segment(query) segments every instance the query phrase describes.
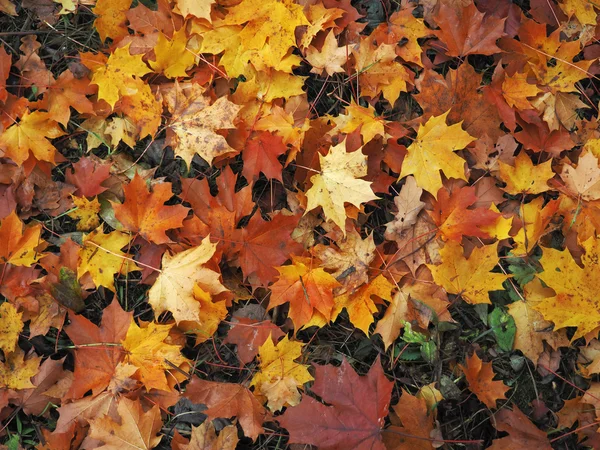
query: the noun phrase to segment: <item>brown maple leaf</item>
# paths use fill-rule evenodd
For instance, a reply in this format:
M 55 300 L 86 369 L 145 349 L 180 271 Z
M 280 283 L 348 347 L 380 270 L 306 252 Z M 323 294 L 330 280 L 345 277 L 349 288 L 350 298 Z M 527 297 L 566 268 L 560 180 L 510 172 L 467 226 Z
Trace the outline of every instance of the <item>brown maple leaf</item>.
M 220 383 L 194 378 L 186 388 L 185 397 L 196 403 L 204 404 L 209 408 L 203 411 L 211 420 L 219 417 L 228 418 L 236 416 L 246 436 L 254 440 L 264 431 L 262 424 L 269 418 L 269 414 L 250 391 L 240 384 L 230 383 Z
M 311 391 L 332 406 L 328 406 L 304 394 L 300 405 L 287 409 L 283 415 L 278 417 L 278 421 L 290 434 L 290 442 L 313 445 L 324 450 L 351 448 L 355 450 L 385 450 L 381 434 L 384 419 L 387 415 L 393 384 L 385 376 L 378 358 L 366 376 L 360 377 L 345 358 L 340 367 L 315 365 L 315 382 Z

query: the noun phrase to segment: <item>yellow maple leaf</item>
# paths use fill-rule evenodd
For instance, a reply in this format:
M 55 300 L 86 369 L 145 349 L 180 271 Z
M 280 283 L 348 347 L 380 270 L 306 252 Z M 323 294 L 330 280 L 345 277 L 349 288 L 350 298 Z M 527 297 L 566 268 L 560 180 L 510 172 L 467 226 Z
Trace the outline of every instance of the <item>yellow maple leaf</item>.
M 597 12 L 595 8 L 600 9 L 600 5 L 594 2 L 577 0 L 564 0 L 558 4 L 566 15 L 570 17 L 574 15 L 581 25 L 591 25 L 596 26 L 597 22 L 596 18 L 597 16 Z
M 312 66 L 311 73 L 315 73 L 319 75 L 324 71 L 330 76 L 335 73 L 344 72 L 344 70 L 341 66 L 345 63 L 348 57 L 348 50 L 344 47 L 338 47 L 336 38 L 332 30 L 326 38 L 320 51 L 312 46 L 307 49 L 306 59 Z
M 130 243 L 130 237 L 126 234 L 119 231 L 115 231 L 105 234 L 101 225 L 100 227 L 83 237 L 83 247 L 79 250 L 77 275 L 80 279 L 85 273 L 89 273 L 93 281 L 96 286 L 103 286 L 115 293 L 114 281 L 114 277 L 117 273 L 123 275 L 131 271 L 140 270 L 135 263 L 122 249 Z
M 41 357 L 31 357 L 25 360 L 25 354 L 19 347 L 17 350 L 6 355 L 4 363 L 0 363 L 0 384 L 3 388 L 10 389 L 26 389 L 35 387 L 32 383 L 30 379 L 37 374 L 41 359 Z
M 377 136 L 385 137 L 385 119 L 375 116 L 376 112 L 373 106 L 370 105 L 366 108 L 359 105 L 353 101 L 346 108 L 346 115 L 341 114 L 333 119 L 337 126 L 329 132 L 332 136 L 339 132 L 348 134 L 353 132 L 359 128 L 363 140 L 363 144 L 367 143 Z
M 226 426 L 220 429 L 218 437 L 213 422 L 209 420 L 205 420 L 200 426 L 192 427 L 189 443 L 178 448 L 181 450 L 236 450 L 239 440 L 237 427 L 235 424 Z
M 374 322 L 373 314 L 377 312 L 377 308 L 371 297 L 375 296 L 390 301 L 392 300 L 392 290 L 396 287 L 386 279 L 383 275 L 379 275 L 371 282 L 362 286 L 355 291 L 338 296 L 334 298 L 335 303 L 330 320 L 334 322 L 344 307 L 348 314 L 350 321 L 354 326 L 362 331 L 368 336 L 370 325 Z
M 592 152 L 584 151 L 580 156 L 576 168 L 569 164 L 565 164 L 560 175 L 566 186 L 573 194 L 585 201 L 592 201 L 600 199 L 600 168 L 598 162 L 598 158 Z
M 511 195 L 524 194 L 538 194 L 546 191 L 550 189 L 547 183 L 554 175 L 551 167 L 552 163 L 552 158 L 544 163 L 534 166 L 530 158 L 523 150 L 516 158 L 514 162 L 514 167 L 499 160 L 500 177 L 507 185 L 503 190 Z
M 14 351 L 18 340 L 19 335 L 23 328 L 22 313 L 18 312 L 16 308 L 11 303 L 5 302 L 0 305 L 0 349 L 6 354 Z
M 336 146 L 330 148 L 329 153 L 325 156 L 319 155 L 321 168 L 321 172 L 311 177 L 312 187 L 306 192 L 307 198 L 307 206 L 305 214 L 318 206 L 322 206 L 325 217 L 339 226 L 345 236 L 346 232 L 345 227 L 346 213 L 344 207 L 345 201 L 359 208 L 362 203 L 377 199 L 370 187 L 371 183 L 360 179 L 367 174 L 367 158 L 360 149 L 348 154 L 346 150 L 346 140 Z
M 45 256 L 40 252 L 47 246 L 46 242 L 41 239 L 42 226 L 39 224 L 31 226 L 25 227 L 14 210 L 9 215 L 0 222 L 0 262 L 7 263 L 18 266 L 24 266 L 29 267 L 37 261 L 40 257 Z
M 84 197 L 80 197 L 72 196 L 73 202 L 76 208 L 68 213 L 69 217 L 79 221 L 76 226 L 77 230 L 82 231 L 88 231 L 96 228 L 99 226 L 100 222 L 98 214 L 100 212 L 101 206 L 96 197 L 90 200 Z
M 133 318 L 125 338 L 122 342 L 123 347 L 126 353 L 125 361 L 138 368 L 138 375 L 140 380 L 145 386 L 147 390 L 154 389 L 171 391 L 165 371 L 173 370 L 173 366 L 178 367 L 189 362 L 182 354 L 179 346 L 166 343 L 165 341 L 168 337 L 173 324 L 161 325 L 151 322 L 145 328 L 138 327 Z
M 118 48 L 110 55 L 106 63 L 93 66 L 93 73 L 91 83 L 98 85 L 98 98 L 105 100 L 112 108 L 121 96 L 134 95 L 138 92 L 139 88 L 138 82 L 140 81 L 139 77 L 151 72 L 150 68 L 144 63 L 142 59 L 143 55 L 131 55 L 129 50 L 130 44 L 123 47 Z
M 155 61 L 149 61 L 150 65 L 155 72 L 163 72 L 164 75 L 169 78 L 183 77 L 187 76 L 186 70 L 190 68 L 194 63 L 195 59 L 194 53 L 186 48 L 188 40 L 186 29 L 183 28 L 174 33 L 172 38 L 170 39 L 162 33 L 159 34 L 157 44 L 154 48 L 155 57 Z
M 93 12 L 97 17 L 94 24 L 103 42 L 109 37 L 115 42 L 119 41 L 128 34 L 126 23 L 127 19 L 126 13 L 131 7 L 132 0 L 97 0 Z
M 552 331 L 552 323 L 543 319 L 543 315 L 526 302 L 522 301 L 517 301 L 508 305 L 509 314 L 514 318 L 516 327 L 515 338 L 513 348 L 519 350 L 537 366 L 540 356 L 544 351 L 544 341 L 554 349 L 563 346 L 568 346 L 569 342 L 567 338 L 564 330 L 558 332 Z M 541 286 L 541 282 L 536 278 L 532 283 L 528 283 L 527 287 L 536 282 Z M 525 291 L 525 296 L 528 301 L 531 300 Z
M 462 129 L 461 122 L 450 126 L 446 125 L 446 120 L 450 111 L 439 116 L 431 117 L 424 125 L 420 126 L 415 139 L 411 145 L 407 148 L 408 154 L 403 162 L 400 178 L 410 175 L 414 175 L 417 185 L 430 193 L 437 199 L 437 193 L 442 186 L 442 180 L 440 174 L 440 170 L 449 178 L 454 178 L 467 180 L 464 171 L 465 160 L 453 152 L 464 148 L 475 139 Z
M 104 443 L 99 447 L 108 450 L 114 450 L 137 449 L 142 450 L 155 448 L 163 437 L 157 435 L 162 425 L 161 414 L 159 406 L 155 405 L 145 413 L 140 401 L 121 398 L 118 403 L 116 410 L 121 419 L 118 423 L 114 418 L 115 413 L 105 414 L 100 417 L 94 417 L 90 422 L 90 437 Z
M 361 95 L 374 98 L 381 92 L 386 100 L 387 100 L 393 105 L 398 98 L 401 92 L 407 92 L 407 83 L 412 83 L 414 77 L 410 71 L 405 68 L 402 64 L 396 61 L 396 51 L 397 45 L 383 44 L 376 42 L 374 36 L 368 36 L 361 40 L 360 45 L 357 49 L 353 51 L 356 61 L 355 66 L 358 76 L 361 91 Z
M 189 16 L 193 16 L 199 18 L 205 19 L 211 23 L 211 6 L 217 2 L 214 0 L 176 0 L 176 4 L 182 16 L 186 19 Z
M 435 283 L 442 287 L 450 294 L 460 295 L 466 302 L 473 304 L 484 303 L 491 304 L 488 292 L 503 289 L 502 284 L 508 277 L 503 274 L 489 272 L 497 266 L 499 258 L 497 252 L 496 245 L 489 245 L 474 249 L 468 259 L 464 258 L 462 245 L 453 241 L 448 241 L 440 251 L 442 263 L 438 265 L 427 264 L 432 273 Z
M 521 226 L 516 234 L 513 238 L 516 244 L 513 250 L 513 254 L 518 255 L 527 255 L 536 246 L 540 238 L 545 234 L 550 232 L 547 227 L 551 220 L 559 205 L 558 201 L 551 201 L 543 208 L 544 201 L 544 197 L 538 197 L 529 203 L 521 204 L 518 213 L 518 218 L 521 222 Z
M 54 164 L 56 149 L 48 139 L 54 139 L 65 134 L 56 121 L 52 120 L 48 113 L 39 111 L 27 112 L 21 117 L 19 122 L 14 124 L 5 130 L 0 136 L 0 150 L 4 156 L 10 159 L 20 166 L 28 159 L 31 153 L 33 157 L 40 161 L 47 161 Z
M 178 324 L 178 328 L 187 333 L 192 333 L 196 335 L 196 345 L 203 343 L 212 337 L 217 330 L 220 323 L 224 320 L 228 313 L 226 301 L 219 301 L 213 302 L 211 294 L 196 284 L 193 289 L 194 298 L 197 299 L 199 311 L 199 321 L 195 322 L 183 321 Z
M 586 252 L 581 256 L 582 268 L 577 264 L 568 250 L 560 251 L 548 248 L 543 248 L 543 255 L 539 262 L 545 270 L 537 275 L 546 285 L 553 289 L 556 295 L 542 300 L 533 305 L 533 308 L 541 313 L 545 319 L 554 322 L 556 330 L 570 326 L 578 328 L 571 340 L 575 340 L 594 330 L 600 326 L 600 300 L 597 295 L 599 287 L 597 274 L 600 269 L 600 241 L 593 236 L 580 244 Z
M 243 48 L 249 50 L 259 50 L 263 48 L 268 40 L 274 60 L 283 60 L 290 48 L 296 45 L 295 31 L 298 26 L 310 24 L 303 11 L 303 6 L 288 1 L 272 0 L 257 2 L 253 0 L 244 0 L 240 3 L 230 8 L 223 22 L 226 25 L 245 25 L 239 34 Z
M 212 295 L 218 294 L 227 290 L 219 281 L 219 274 L 203 266 L 209 261 L 216 249 L 217 243 L 210 243 L 210 238 L 206 237 L 199 246 L 191 248 L 171 256 L 168 252 L 163 255 L 161 272 L 148 293 L 148 301 L 152 307 L 156 316 L 165 311 L 171 311 L 175 320 L 178 324 L 182 321 L 200 322 L 200 303 L 194 296 L 194 287 L 198 284 L 205 291 Z
M 530 97 L 534 97 L 542 91 L 534 84 L 529 84 L 527 80 L 528 78 L 527 73 L 516 73 L 512 76 L 506 76 L 502 84 L 502 94 L 510 107 L 515 107 L 521 110 L 533 109 L 533 107 L 527 98 Z
M 255 395 L 259 397 L 267 397 L 269 410 L 278 411 L 284 406 L 294 406 L 300 402 L 300 394 L 297 389 L 313 378 L 308 371 L 308 366 L 294 362 L 302 355 L 303 343 L 295 341 L 290 341 L 286 335 L 276 346 L 269 337 L 259 349 L 260 370 L 254 376 L 250 385 L 255 387 Z
M 167 143 L 172 146 L 176 156 L 180 156 L 189 166 L 195 154 L 198 154 L 210 164 L 217 157 L 236 150 L 232 149 L 223 136 L 216 133 L 217 130 L 234 128 L 233 122 L 241 107 L 231 102 L 225 97 L 220 97 L 211 106 L 209 97 L 202 95 L 203 89 L 197 85 L 193 86 L 189 93 L 185 93 L 177 84 L 174 93 L 166 98 L 167 104 L 171 113 L 172 117 L 167 126 Z

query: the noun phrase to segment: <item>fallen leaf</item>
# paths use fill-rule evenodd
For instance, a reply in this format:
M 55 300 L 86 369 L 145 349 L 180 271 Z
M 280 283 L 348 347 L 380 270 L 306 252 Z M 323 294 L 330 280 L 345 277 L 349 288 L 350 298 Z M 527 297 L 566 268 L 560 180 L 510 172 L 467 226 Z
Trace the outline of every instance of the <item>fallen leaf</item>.
M 367 175 L 367 159 L 360 149 L 348 154 L 346 148 L 346 140 L 344 142 L 330 148 L 326 156 L 319 155 L 321 172 L 311 177 L 312 186 L 306 193 L 308 201 L 305 214 L 318 206 L 322 206 L 325 217 L 337 224 L 345 235 L 345 227 L 346 213 L 343 204 L 347 202 L 359 208 L 362 203 L 377 199 L 370 187 L 370 183 L 359 178 Z
M 467 357 L 465 366 L 460 366 L 464 373 L 470 390 L 489 408 L 495 408 L 497 400 L 505 399 L 505 394 L 510 388 L 502 383 L 502 381 L 493 381 L 495 374 L 492 368 L 492 363 L 486 363 L 481 360 L 475 352 L 471 357 Z
M 300 405 L 288 409 L 278 419 L 279 423 L 290 432 L 290 442 L 294 443 L 314 445 L 323 450 L 345 448 L 352 448 L 358 450 L 382 450 L 386 448 L 382 440 L 382 429 L 388 410 L 393 384 L 385 377 L 378 358 L 365 377 L 360 377 L 345 358 L 340 367 L 328 366 L 315 366 L 315 382 L 311 390 L 330 406 L 328 406 L 304 394 Z
M 211 420 L 219 417 L 230 418 L 236 416 L 246 436 L 254 440 L 264 432 L 262 425 L 269 417 L 268 413 L 253 394 L 241 384 L 231 383 L 221 383 L 203 380 L 196 377 L 188 385 L 184 395 L 195 403 L 204 404 L 209 408 L 203 411 Z
M 148 449 L 156 448 L 162 437 L 157 435 L 162 426 L 161 413 L 157 405 L 145 413 L 140 403 L 123 397 L 118 404 L 117 409 L 121 422 L 117 422 L 112 418 L 107 416 L 97 417 L 90 422 L 90 436 L 104 443 L 97 448 L 105 450 L 122 450 L 126 448 L 137 449 Z
M 499 259 L 495 245 L 489 245 L 479 248 L 475 248 L 468 259 L 464 258 L 462 245 L 453 241 L 448 241 L 440 251 L 443 264 L 437 265 L 427 264 L 432 273 L 435 283 L 444 288 L 448 293 L 459 295 L 466 301 L 473 304 L 484 303 L 490 304 L 489 291 L 502 290 L 502 283 L 507 279 L 507 275 L 489 272 L 497 266 Z
M 424 125 L 419 127 L 416 138 L 408 148 L 408 154 L 403 163 L 400 178 L 410 175 L 414 175 L 418 186 L 436 196 L 442 185 L 440 170 L 449 178 L 466 179 L 464 167 L 465 161 L 453 152 L 465 147 L 475 139 L 462 129 L 460 123 L 448 126 L 446 122 L 449 111 L 439 116 L 430 118 Z
M 172 196 L 171 183 L 165 182 L 154 184 L 150 192 L 145 181 L 137 172 L 130 183 L 124 186 L 125 200 L 122 204 L 112 203 L 116 218 L 121 222 L 126 229 L 139 234 L 148 241 L 158 244 L 163 244 L 172 242 L 166 234 L 167 230 L 181 227 L 183 219 L 187 217 L 189 209 L 181 205 L 164 205 Z
M 299 404 L 301 396 L 297 388 L 302 388 L 303 384 L 314 379 L 307 370 L 308 366 L 294 362 L 301 357 L 304 344 L 297 341 L 290 341 L 286 336 L 275 345 L 271 339 L 267 339 L 259 349 L 259 370 L 253 377 L 250 385 L 255 387 L 254 394 L 260 398 L 266 398 L 270 411 L 277 411 L 286 406 L 293 406 Z

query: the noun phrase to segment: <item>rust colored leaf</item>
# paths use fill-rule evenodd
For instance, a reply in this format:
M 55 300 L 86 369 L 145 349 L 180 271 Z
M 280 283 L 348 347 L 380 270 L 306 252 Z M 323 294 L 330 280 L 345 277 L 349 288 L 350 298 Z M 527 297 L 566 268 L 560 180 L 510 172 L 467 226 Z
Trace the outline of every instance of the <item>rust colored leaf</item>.
M 387 415 L 393 383 L 387 380 L 380 363 L 377 359 L 366 376 L 359 376 L 345 358 L 339 368 L 331 365 L 315 366 L 315 382 L 311 390 L 330 406 L 327 406 L 311 397 L 304 395 L 300 405 L 288 409 L 277 421 L 290 432 L 290 442 L 314 445 L 323 450 L 350 448 L 358 450 L 385 450 L 381 435 L 384 419 Z

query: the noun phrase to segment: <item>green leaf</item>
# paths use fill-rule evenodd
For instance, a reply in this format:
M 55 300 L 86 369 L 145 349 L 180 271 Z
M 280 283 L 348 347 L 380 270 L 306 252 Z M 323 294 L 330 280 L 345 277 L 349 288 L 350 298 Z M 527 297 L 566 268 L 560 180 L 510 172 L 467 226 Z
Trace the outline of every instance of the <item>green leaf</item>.
M 496 339 L 497 344 L 500 349 L 507 352 L 512 350 L 516 331 L 516 326 L 513 317 L 501 308 L 495 308 L 489 315 L 489 322 L 492 331 Z

